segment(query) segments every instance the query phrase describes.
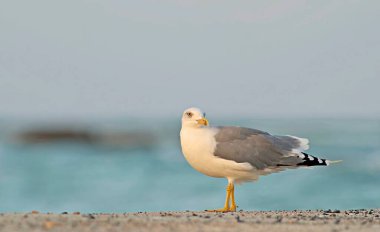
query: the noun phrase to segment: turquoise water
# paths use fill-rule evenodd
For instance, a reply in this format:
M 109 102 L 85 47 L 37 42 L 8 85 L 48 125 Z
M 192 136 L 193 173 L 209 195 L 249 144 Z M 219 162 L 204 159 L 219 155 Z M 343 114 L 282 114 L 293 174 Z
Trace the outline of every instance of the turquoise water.
M 122 212 L 176 210 L 199 210 L 217 208 L 223 205 L 226 181 L 222 179 L 210 178 L 195 171 L 187 164 L 181 152 L 179 142 L 179 120 L 164 120 L 157 122 L 130 124 L 116 120 L 113 124 L 136 130 L 151 132 L 155 138 L 155 142 L 149 147 L 125 147 L 97 145 L 87 143 L 64 141 L 49 143 L 18 143 L 8 138 L 13 129 L 7 122 L 0 123 L 1 134 L 0 151 L 0 212 L 15 212 L 36 210 L 46 212 L 80 211 L 85 212 Z M 290 134 L 309 138 L 311 142 L 310 154 L 335 160 L 345 160 L 341 163 L 327 167 L 291 170 L 263 177 L 257 182 L 240 185 L 235 188 L 239 209 L 249 210 L 312 209 L 323 209 L 380 208 L 380 120 L 317 120 L 313 119 L 293 120 L 240 120 L 232 119 L 214 121 L 219 124 L 232 124 L 230 122 L 239 122 L 233 124 L 262 129 L 275 134 Z

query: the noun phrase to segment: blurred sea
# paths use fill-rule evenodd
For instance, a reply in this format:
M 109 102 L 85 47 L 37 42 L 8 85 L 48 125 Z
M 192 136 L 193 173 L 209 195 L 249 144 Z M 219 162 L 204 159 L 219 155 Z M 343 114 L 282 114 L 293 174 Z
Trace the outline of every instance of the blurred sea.
M 181 152 L 179 140 L 180 119 L 155 120 L 151 119 L 139 120 L 129 120 L 111 120 L 69 124 L 59 124 L 59 128 L 66 127 L 66 132 L 59 135 L 46 134 L 33 137 L 33 130 L 50 131 L 58 127 L 53 123 L 49 124 L 19 121 L 0 120 L 0 212 L 16 212 L 36 210 L 44 212 L 123 212 L 177 210 L 200 210 L 218 208 L 224 203 L 226 180 L 207 177 L 195 171 L 188 165 Z M 324 119 L 234 119 L 210 120 L 213 125 L 238 125 L 265 130 L 273 134 L 288 134 L 309 138 L 311 143 L 311 148 L 308 153 L 333 160 L 343 160 L 342 163 L 325 167 L 291 170 L 262 177 L 258 182 L 239 185 L 234 189 L 239 209 L 250 210 L 335 209 L 370 208 L 380 208 L 380 120 Z M 79 132 L 70 137 L 68 130 Z

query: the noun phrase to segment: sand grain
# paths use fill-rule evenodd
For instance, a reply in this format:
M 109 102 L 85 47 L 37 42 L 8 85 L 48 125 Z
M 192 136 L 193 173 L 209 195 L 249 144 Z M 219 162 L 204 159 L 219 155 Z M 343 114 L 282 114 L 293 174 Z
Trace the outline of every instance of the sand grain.
M 76 231 L 87 232 L 120 231 L 124 230 L 137 231 L 224 231 L 228 230 L 237 231 L 332 231 L 380 231 L 380 209 L 373 209 L 371 210 L 355 210 L 341 211 L 337 210 L 301 211 L 242 211 L 234 213 L 219 213 L 197 212 L 190 211 L 184 212 L 147 212 L 116 214 L 81 214 L 78 212 L 70 213 L 54 214 L 34 212 L 26 213 L 6 213 L 0 214 L 0 231 L 12 231 L 16 232 L 37 231 Z

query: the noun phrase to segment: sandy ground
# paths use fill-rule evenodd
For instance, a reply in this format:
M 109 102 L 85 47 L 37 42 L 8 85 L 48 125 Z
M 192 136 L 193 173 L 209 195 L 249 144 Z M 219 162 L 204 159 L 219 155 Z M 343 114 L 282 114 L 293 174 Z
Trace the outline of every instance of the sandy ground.
M 33 212 L 25 213 L 4 213 L 0 214 L 0 232 L 37 231 L 82 231 L 80 232 L 113 231 L 329 231 L 333 232 L 344 231 L 380 231 L 380 209 L 373 209 L 371 210 L 355 210 L 341 211 L 337 210 L 303 211 L 241 211 L 234 213 L 220 213 L 198 212 L 189 211 L 183 212 L 145 212 L 118 214 L 82 214 L 78 212 L 57 214 Z

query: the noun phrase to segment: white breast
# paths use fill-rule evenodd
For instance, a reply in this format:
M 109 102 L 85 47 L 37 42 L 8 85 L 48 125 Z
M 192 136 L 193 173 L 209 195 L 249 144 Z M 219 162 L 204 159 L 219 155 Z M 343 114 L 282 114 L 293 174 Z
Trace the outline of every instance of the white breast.
M 186 159 L 191 166 L 198 171 L 204 174 L 215 177 L 223 177 L 212 170 L 213 162 L 212 160 L 216 158 L 212 154 L 215 148 L 216 144 L 215 140 L 213 138 L 216 132 L 215 130 L 207 130 L 204 128 L 183 128 L 180 133 L 181 141 L 182 151 Z
M 233 161 L 222 159 L 213 155 L 216 146 L 216 142 L 214 138 L 215 134 L 219 131 L 217 128 L 204 127 L 206 128 L 182 128 L 180 133 L 181 141 L 182 151 L 186 159 L 191 166 L 198 171 L 206 175 L 214 177 L 225 177 L 234 179 L 239 177 L 242 173 L 252 169 L 252 166 L 240 163 L 240 164 Z

